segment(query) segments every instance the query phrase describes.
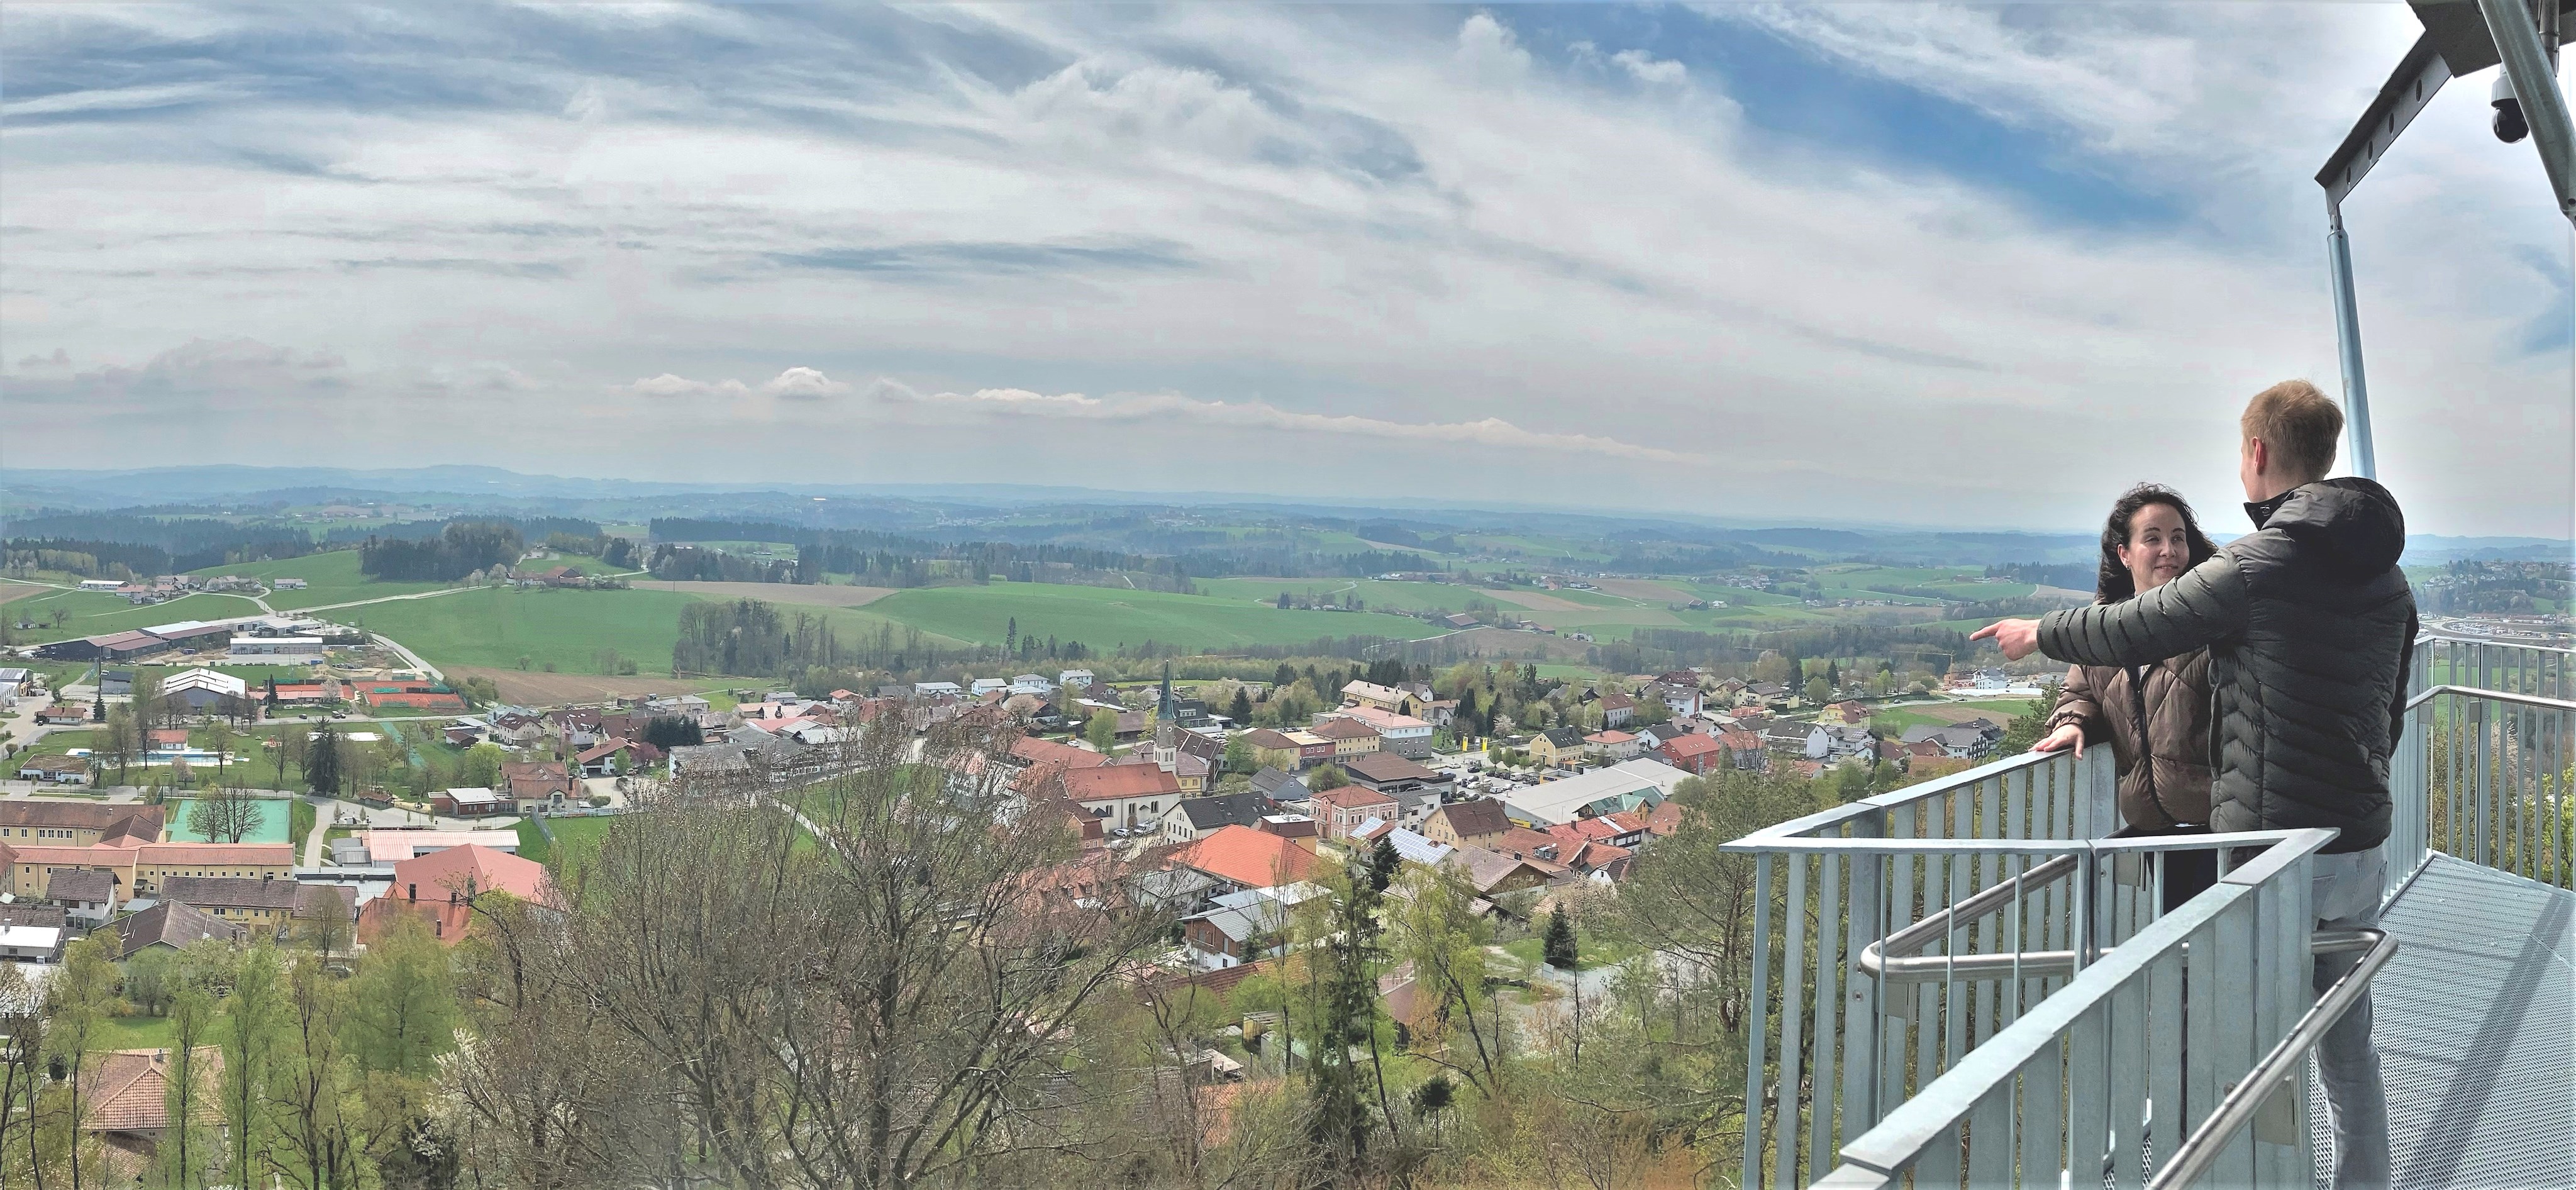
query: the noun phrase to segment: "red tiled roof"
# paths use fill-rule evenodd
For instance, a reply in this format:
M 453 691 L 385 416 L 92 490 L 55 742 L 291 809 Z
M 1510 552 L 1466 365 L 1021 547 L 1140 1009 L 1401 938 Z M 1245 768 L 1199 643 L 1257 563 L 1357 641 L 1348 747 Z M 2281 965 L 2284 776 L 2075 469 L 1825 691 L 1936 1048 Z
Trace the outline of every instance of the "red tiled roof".
M 1108 763 L 1108 758 L 1097 752 L 1063 743 L 1030 736 L 1022 736 L 1012 741 L 1009 751 L 1014 758 L 1029 764 L 1057 763 L 1068 769 L 1099 767 Z
M 1073 769 L 1063 772 L 1060 779 L 1067 798 L 1077 801 L 1098 801 L 1181 793 L 1176 776 L 1151 765 L 1103 765 L 1089 768 Z
M 1315 803 L 1345 809 L 1354 809 L 1396 804 L 1396 798 L 1358 786 L 1344 786 L 1314 796 L 1311 800 Z
M 171 1122 L 167 1102 L 173 1068 L 166 1058 L 167 1050 L 135 1049 L 99 1055 L 81 1079 L 85 1111 L 84 1130 L 96 1132 L 154 1132 L 168 1128 Z M 222 1109 L 214 1089 L 220 1078 L 223 1057 L 218 1046 L 195 1047 L 195 1072 L 207 1091 L 199 1101 L 198 1119 L 203 1122 L 220 1121 Z
M 1380 733 L 1369 725 L 1352 718 L 1337 716 L 1326 719 L 1310 728 L 1311 733 L 1329 739 L 1361 739 L 1378 737 Z
M 1310 878 L 1319 862 L 1313 855 L 1285 838 L 1239 825 L 1228 825 L 1186 846 L 1173 856 L 1173 862 L 1246 887 L 1274 887 Z
M 501 890 L 527 901 L 555 905 L 557 896 L 542 864 L 477 844 L 434 851 L 394 864 L 394 883 L 382 899 L 407 899 L 423 901 L 446 901 L 450 894 L 472 895 Z
M 1704 735 L 1685 734 L 1666 741 L 1661 749 L 1676 759 L 1688 759 L 1721 751 L 1726 747 L 1717 740 Z

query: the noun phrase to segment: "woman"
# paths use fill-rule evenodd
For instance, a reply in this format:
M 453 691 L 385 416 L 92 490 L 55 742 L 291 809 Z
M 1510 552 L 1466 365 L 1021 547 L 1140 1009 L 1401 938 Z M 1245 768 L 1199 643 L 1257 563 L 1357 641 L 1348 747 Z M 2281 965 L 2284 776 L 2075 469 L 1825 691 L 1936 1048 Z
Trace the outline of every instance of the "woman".
M 2197 650 L 2144 667 L 2072 666 L 2048 724 L 2051 731 L 2033 750 L 2051 752 L 2109 741 L 2117 764 L 2119 805 L 2130 837 L 2207 833 L 2212 776 L 2209 751 L 2211 702 L 2207 650 Z M 2159 485 L 2141 483 L 2118 498 L 2102 533 L 2096 598 L 2103 603 L 2118 602 L 2171 580 L 2216 553 L 2181 494 Z M 2167 852 L 2164 906 L 2168 911 L 2215 882 L 2214 851 Z

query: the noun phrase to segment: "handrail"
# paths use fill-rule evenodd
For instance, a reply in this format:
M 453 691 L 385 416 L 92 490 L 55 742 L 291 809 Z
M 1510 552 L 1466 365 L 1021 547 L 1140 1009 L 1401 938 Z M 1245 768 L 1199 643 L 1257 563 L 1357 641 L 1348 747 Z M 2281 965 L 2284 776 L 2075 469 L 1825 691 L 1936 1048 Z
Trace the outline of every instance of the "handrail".
M 2565 656 L 2576 657 L 2576 649 L 2523 643 L 2515 641 L 2501 641 L 2484 637 L 2449 635 L 2430 630 L 2421 630 L 2415 639 L 2415 644 L 2434 643 L 2445 643 L 2477 645 L 2559 654 Z
M 1889 982 L 1901 983 L 1959 979 L 2027 978 L 2071 975 L 2078 970 L 2073 950 L 2041 950 L 1967 955 L 1882 958 L 1867 950 L 1859 966 L 1863 972 Z M 2377 931 L 2355 930 L 2328 930 L 2311 933 L 2310 954 L 2321 955 L 2364 950 L 2374 943 Z M 2178 950 L 2187 960 L 2192 950 L 2186 942 Z
M 2263 1103 L 2282 1081 L 2304 1070 L 2307 1055 L 2366 993 L 2372 977 L 2393 957 L 2399 947 L 2394 937 L 2378 930 L 2355 930 L 2353 934 L 2374 936 L 2367 953 L 2301 1018 L 2288 1035 L 2232 1089 L 2150 1182 L 2147 1190 L 2175 1190 L 2195 1184 L 2215 1166 L 2229 1141 L 2253 1120 Z
M 2405 710 L 2413 710 L 2439 695 L 2450 694 L 2483 698 L 2538 708 L 2565 711 L 2576 711 L 2576 700 L 2559 699 L 2508 691 L 2445 684 L 2431 686 L 2411 697 L 2404 705 Z

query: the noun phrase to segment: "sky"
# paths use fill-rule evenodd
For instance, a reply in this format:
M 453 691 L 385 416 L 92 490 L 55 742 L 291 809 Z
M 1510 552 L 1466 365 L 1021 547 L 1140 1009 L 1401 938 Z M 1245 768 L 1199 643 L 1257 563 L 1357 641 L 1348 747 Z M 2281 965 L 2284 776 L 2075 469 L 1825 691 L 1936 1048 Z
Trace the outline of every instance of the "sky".
M 2252 392 L 2295 376 L 2340 393 L 2316 170 L 2417 32 L 2403 4 L 1932 5 L 671 6 L 603 3 L 346 6 L 13 5 L 0 25 L 0 466 L 484 463 L 559 474 L 706 482 L 1001 483 L 1520 504 L 1965 527 L 2084 528 L 2135 480 L 2179 485 L 2219 532 L 2241 531 L 2233 417 Z M 2492 139 L 2483 74 L 2451 85 L 2348 204 L 2381 470 L 2420 533 L 2568 536 L 2572 506 L 2570 241 L 2530 147 Z

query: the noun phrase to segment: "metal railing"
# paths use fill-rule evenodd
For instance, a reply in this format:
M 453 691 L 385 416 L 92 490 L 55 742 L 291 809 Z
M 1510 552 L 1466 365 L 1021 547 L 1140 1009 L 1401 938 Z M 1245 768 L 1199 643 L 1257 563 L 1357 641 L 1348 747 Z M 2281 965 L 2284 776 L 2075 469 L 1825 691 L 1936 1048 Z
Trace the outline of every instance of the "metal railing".
M 2085 757 L 2026 755 L 1783 824 L 1730 844 L 1759 863 L 1748 1062 L 1743 1187 L 2099 1183 L 2116 1187 L 2306 1183 L 2312 1175 L 2303 1084 L 2309 1048 L 2360 995 L 2396 944 L 2376 931 L 2314 932 L 2308 904 L 2310 857 L 2333 837 L 2327 830 L 2145 839 L 2118 839 L 2110 757 L 2100 749 Z M 2576 880 L 2576 806 L 2568 801 L 2576 704 L 2576 652 L 2428 635 L 2416 643 L 2403 734 L 2391 760 L 2390 901 L 2440 852 L 2561 888 Z M 2163 914 L 2167 852 L 2217 849 L 2220 884 Z M 2352 974 L 2319 1002 L 2312 991 L 2312 955 L 2332 950 L 2368 952 Z M 2185 1012 L 2184 1004 L 2228 1004 L 2229 1011 Z M 2229 860 L 2259 846 L 2261 854 L 2230 870 Z

